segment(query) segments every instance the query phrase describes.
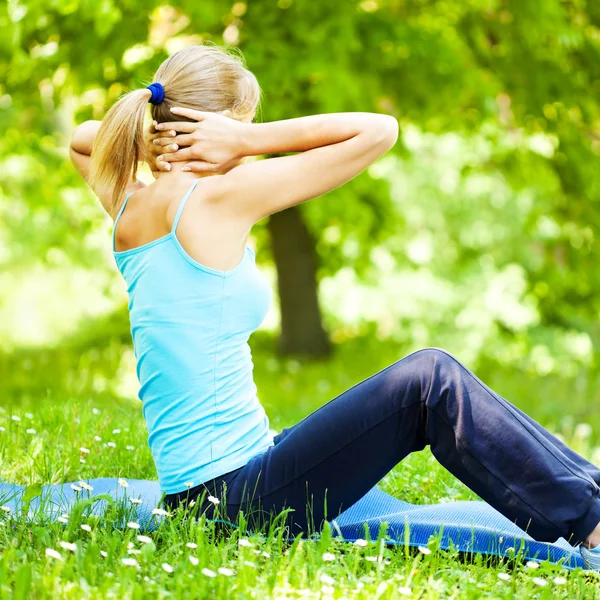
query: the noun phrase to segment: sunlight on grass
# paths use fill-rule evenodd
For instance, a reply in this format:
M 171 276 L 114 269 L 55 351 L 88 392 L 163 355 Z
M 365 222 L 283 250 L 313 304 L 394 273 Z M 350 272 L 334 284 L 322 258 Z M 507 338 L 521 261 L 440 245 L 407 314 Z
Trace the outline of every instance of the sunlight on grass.
M 127 506 L 114 505 L 101 516 L 90 513 L 84 502 L 52 523 L 23 522 L 21 517 L 0 509 L 0 588 L 4 594 L 13 589 L 15 597 L 58 598 L 161 598 L 167 596 L 205 598 L 429 598 L 595 598 L 599 578 L 581 571 L 569 572 L 554 564 L 489 558 L 441 550 L 435 537 L 421 549 L 386 545 L 384 529 L 377 540 L 364 539 L 352 544 L 333 538 L 327 526 L 319 539 L 288 540 L 282 527 L 244 536 L 241 529 L 205 520 L 185 519 L 180 510 L 165 516 L 154 530 L 140 532 L 133 499 Z M 83 498 L 94 493 L 83 488 L 86 478 L 105 477 L 121 478 L 126 488 L 128 479 L 156 479 L 139 403 L 102 398 L 48 398 L 43 403 L 34 400 L 0 408 L 0 480 L 27 485 L 74 481 Z M 285 409 L 277 409 L 276 430 L 290 424 L 349 385 L 374 365 L 360 367 L 361 357 L 341 354 L 333 361 L 342 361 L 331 374 L 331 364 L 317 363 L 301 366 L 298 361 L 279 361 L 259 350 L 256 359 L 268 374 L 264 401 L 273 413 L 272 402 Z M 476 499 L 474 494 L 442 468 L 427 450 L 409 456 L 380 482 L 380 489 L 415 504 Z M 561 436 L 585 456 L 600 455 L 590 426 L 567 422 Z

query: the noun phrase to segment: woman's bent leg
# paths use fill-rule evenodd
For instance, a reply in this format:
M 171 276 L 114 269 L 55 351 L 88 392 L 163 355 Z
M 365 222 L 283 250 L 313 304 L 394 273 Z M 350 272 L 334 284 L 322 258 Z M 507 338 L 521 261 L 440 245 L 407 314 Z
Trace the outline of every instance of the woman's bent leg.
M 512 404 L 508 402 L 484 383 L 478 380 L 481 384 L 489 393 L 493 395 L 501 402 L 505 403 L 510 410 L 525 420 L 558 451 L 584 471 L 593 479 L 596 484 L 600 485 L 600 468 L 590 462 L 564 443 L 534 420 L 528 415 Z
M 291 535 L 320 528 L 324 519 L 332 519 L 357 501 L 410 452 L 423 449 L 428 444 L 439 462 L 486 501 L 538 540 L 551 541 L 564 537 L 574 544 L 581 543 L 600 521 L 600 492 L 588 463 L 572 451 L 554 443 L 555 438 L 505 400 L 488 388 L 457 360 L 440 349 L 425 349 L 410 355 L 353 387 L 277 436 L 274 445 L 244 466 L 226 488 L 226 510 L 232 521 L 241 508 L 259 526 L 272 515 L 287 507 L 294 509 L 288 520 Z

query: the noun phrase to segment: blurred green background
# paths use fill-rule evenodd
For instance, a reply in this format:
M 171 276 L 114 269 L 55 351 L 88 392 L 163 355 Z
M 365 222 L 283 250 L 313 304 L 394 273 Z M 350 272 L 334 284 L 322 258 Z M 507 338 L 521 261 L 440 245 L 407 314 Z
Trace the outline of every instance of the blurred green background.
M 0 407 L 65 402 L 139 404 L 124 287 L 110 253 L 110 221 L 67 159 L 70 135 L 75 124 L 101 116 L 123 91 L 148 84 L 162 59 L 185 45 L 209 40 L 240 50 L 265 91 L 259 119 L 267 121 L 333 111 L 370 111 L 392 113 L 401 122 L 397 147 L 353 181 L 323 197 L 260 222 L 253 233 L 260 265 L 278 292 L 276 304 L 252 342 L 259 393 L 275 428 L 290 424 L 355 383 L 417 348 L 434 345 L 451 351 L 487 383 L 556 432 L 593 438 L 600 429 L 600 268 L 598 262 L 600 211 L 600 2 L 589 0 L 285 0 L 211 1 L 9 0 L 0 7 Z

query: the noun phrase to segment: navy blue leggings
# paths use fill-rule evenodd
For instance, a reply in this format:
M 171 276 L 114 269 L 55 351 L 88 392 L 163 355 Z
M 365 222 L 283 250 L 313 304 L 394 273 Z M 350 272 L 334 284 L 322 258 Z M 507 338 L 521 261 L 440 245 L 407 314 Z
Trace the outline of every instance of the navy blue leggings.
M 165 496 L 165 502 L 170 508 L 196 499 L 209 518 L 215 517 L 215 506 L 205 498 L 210 494 L 221 500 L 216 516 L 234 522 L 241 507 L 248 520 L 248 529 L 261 528 L 285 508 L 291 508 L 284 523 L 293 537 L 301 531 L 308 534 L 321 529 L 324 520 L 332 520 L 363 496 L 409 453 L 421 450 L 429 445 L 434 456 L 443 466 L 488 503 L 539 541 L 554 541 L 562 536 L 574 545 L 583 542 L 600 521 L 600 470 L 564 444 L 540 425 L 488 387 L 454 357 L 440 349 L 428 348 L 413 353 L 354 386 L 273 438 L 275 445 L 250 460 L 245 466 L 181 493 Z

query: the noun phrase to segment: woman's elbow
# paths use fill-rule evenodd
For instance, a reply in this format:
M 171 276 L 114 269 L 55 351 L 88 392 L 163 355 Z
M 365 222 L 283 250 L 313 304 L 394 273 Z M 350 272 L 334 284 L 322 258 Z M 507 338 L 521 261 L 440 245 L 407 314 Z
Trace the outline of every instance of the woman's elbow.
M 398 121 L 395 116 L 384 114 L 386 115 L 381 115 L 383 120 L 382 131 L 382 144 L 386 147 L 386 151 L 392 148 L 397 142 L 399 134 L 399 126 Z
M 70 149 L 80 154 L 90 155 L 92 145 L 101 123 L 100 121 L 88 120 L 75 127 L 71 138 Z

